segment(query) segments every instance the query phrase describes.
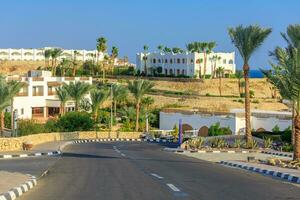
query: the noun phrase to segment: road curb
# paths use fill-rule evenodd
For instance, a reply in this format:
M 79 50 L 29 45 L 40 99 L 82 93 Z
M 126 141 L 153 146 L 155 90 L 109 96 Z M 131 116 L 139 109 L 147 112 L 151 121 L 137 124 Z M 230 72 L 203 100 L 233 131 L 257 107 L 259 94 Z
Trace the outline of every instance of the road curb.
M 228 154 L 233 153 L 256 153 L 260 151 L 246 150 L 186 150 L 175 148 L 165 148 L 162 150 L 166 151 L 182 153 L 190 152 L 191 153 L 230 153 Z
M 73 144 L 83 143 L 98 142 L 116 141 L 141 141 L 141 139 L 133 139 L 117 138 L 110 138 L 106 139 L 89 139 L 75 140 L 74 139 Z
M 280 156 L 292 158 L 293 156 L 293 155 L 283 152 L 279 152 L 265 151 L 261 151 L 261 153 L 267 154 Z
M 293 175 L 294 174 L 284 173 L 279 171 L 275 171 L 262 168 L 250 166 L 245 164 L 238 164 L 233 162 L 225 161 L 220 161 L 219 163 L 223 165 L 231 166 L 232 167 L 239 168 L 254 172 L 271 176 L 279 178 L 293 183 L 300 184 L 300 177 Z
M 4 159 L 19 158 L 34 157 L 43 156 L 47 156 L 60 155 L 61 153 L 60 149 L 59 151 L 42 152 L 31 153 L 25 154 L 10 154 L 0 155 L 0 159 Z
M 15 187 L 11 189 L 7 192 L 2 194 L 0 194 L 0 200 L 13 200 L 20 196 L 31 189 L 38 184 L 37 183 L 36 177 L 33 176 L 28 174 L 28 175 L 30 178 L 29 180 L 17 187 Z

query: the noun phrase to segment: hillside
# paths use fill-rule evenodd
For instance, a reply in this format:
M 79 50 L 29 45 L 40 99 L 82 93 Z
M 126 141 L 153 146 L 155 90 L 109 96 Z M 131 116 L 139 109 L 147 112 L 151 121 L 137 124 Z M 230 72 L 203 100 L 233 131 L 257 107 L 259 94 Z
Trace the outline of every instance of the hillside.
M 23 74 L 30 70 L 38 68 L 40 66 L 44 66 L 44 61 L 0 61 L 0 74 L 4 74 L 8 75 L 15 74 Z

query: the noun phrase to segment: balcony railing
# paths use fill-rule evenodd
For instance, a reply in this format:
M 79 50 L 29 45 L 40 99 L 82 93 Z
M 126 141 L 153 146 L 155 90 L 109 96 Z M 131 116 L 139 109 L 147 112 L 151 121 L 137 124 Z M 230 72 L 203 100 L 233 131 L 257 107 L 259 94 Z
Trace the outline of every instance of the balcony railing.
M 16 95 L 18 96 L 28 96 L 28 92 L 21 92 Z
M 43 81 L 45 79 L 42 77 L 33 77 L 32 80 L 35 81 Z
M 74 77 L 65 77 L 66 82 L 67 81 L 74 80 Z
M 33 96 L 43 96 L 44 95 L 43 92 L 33 92 Z
M 48 96 L 51 96 L 56 95 L 56 91 L 48 91 Z

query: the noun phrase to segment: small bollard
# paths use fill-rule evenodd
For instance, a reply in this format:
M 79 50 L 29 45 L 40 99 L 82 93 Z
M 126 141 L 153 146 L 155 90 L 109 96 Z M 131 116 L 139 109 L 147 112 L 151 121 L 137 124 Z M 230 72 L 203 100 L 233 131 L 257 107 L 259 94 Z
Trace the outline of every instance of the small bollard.
M 255 159 L 255 157 L 253 156 L 248 156 L 247 158 L 248 162 L 254 161 Z

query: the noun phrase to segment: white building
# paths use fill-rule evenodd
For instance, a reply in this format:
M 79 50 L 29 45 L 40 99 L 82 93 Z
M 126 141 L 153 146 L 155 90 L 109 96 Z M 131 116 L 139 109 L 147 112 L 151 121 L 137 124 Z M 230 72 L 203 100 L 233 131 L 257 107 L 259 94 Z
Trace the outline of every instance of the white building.
M 25 61 L 41 61 L 45 60 L 44 52 L 48 49 L 54 49 L 49 47 L 44 47 L 46 48 L 32 49 L 10 49 L 12 48 L 6 49 L 0 49 L 0 60 Z M 59 60 L 64 59 L 62 58 L 73 59 L 76 51 L 76 60 L 83 61 L 96 59 L 101 60 L 103 60 L 104 56 L 104 54 L 100 52 L 98 54 L 96 50 L 71 50 L 62 49 L 62 52 L 63 51 L 61 55 L 58 59 Z
M 67 83 L 79 81 L 87 83 L 92 85 L 92 77 L 52 77 L 51 72 L 47 71 L 42 71 L 36 70 L 34 71 L 29 71 L 27 77 L 20 77 L 16 76 L 12 77 L 7 77 L 7 80 L 14 80 L 24 82 L 25 86 L 21 89 L 17 96 L 13 100 L 14 110 L 16 110 L 18 118 L 23 119 L 35 119 L 41 121 L 45 121 L 49 118 L 57 116 L 59 113 L 60 106 L 60 102 L 56 94 L 56 90 L 54 89 L 65 83 Z M 68 111 L 74 110 L 75 105 L 74 101 L 67 101 L 65 110 Z M 88 94 L 85 98 L 89 98 Z
M 146 65 L 148 75 L 151 69 L 155 69 L 161 68 L 161 73 L 165 75 L 175 75 L 173 76 L 183 75 L 191 77 L 199 77 L 200 71 L 203 76 L 204 72 L 204 53 L 191 53 L 187 52 L 179 53 L 175 54 L 171 52 L 169 53 L 157 52 L 152 53 L 147 53 L 146 58 L 147 56 Z M 211 75 L 216 68 L 220 67 L 224 67 L 224 73 L 227 74 L 235 73 L 236 68 L 235 63 L 235 52 L 227 53 L 219 53 L 213 52 L 207 55 L 206 68 L 206 75 Z M 137 70 L 145 73 L 145 66 L 144 53 L 137 53 L 136 58 L 136 62 Z M 221 59 L 214 61 L 212 56 L 217 56 Z
M 244 134 L 245 130 L 245 117 L 244 110 L 240 109 L 234 109 L 229 112 L 207 112 L 185 111 L 177 109 L 164 109 L 160 114 L 160 129 L 165 130 L 169 130 L 174 128 L 174 126 L 179 124 L 179 120 L 182 120 L 183 127 L 183 131 L 193 131 L 198 132 L 202 136 L 207 136 L 209 127 L 217 123 L 220 123 L 220 127 L 229 127 L 233 134 Z M 251 117 L 251 128 L 256 131 L 271 131 L 276 125 L 280 128 L 281 132 L 287 128 L 292 126 L 292 116 L 291 112 L 272 111 L 258 110 L 252 110 Z

